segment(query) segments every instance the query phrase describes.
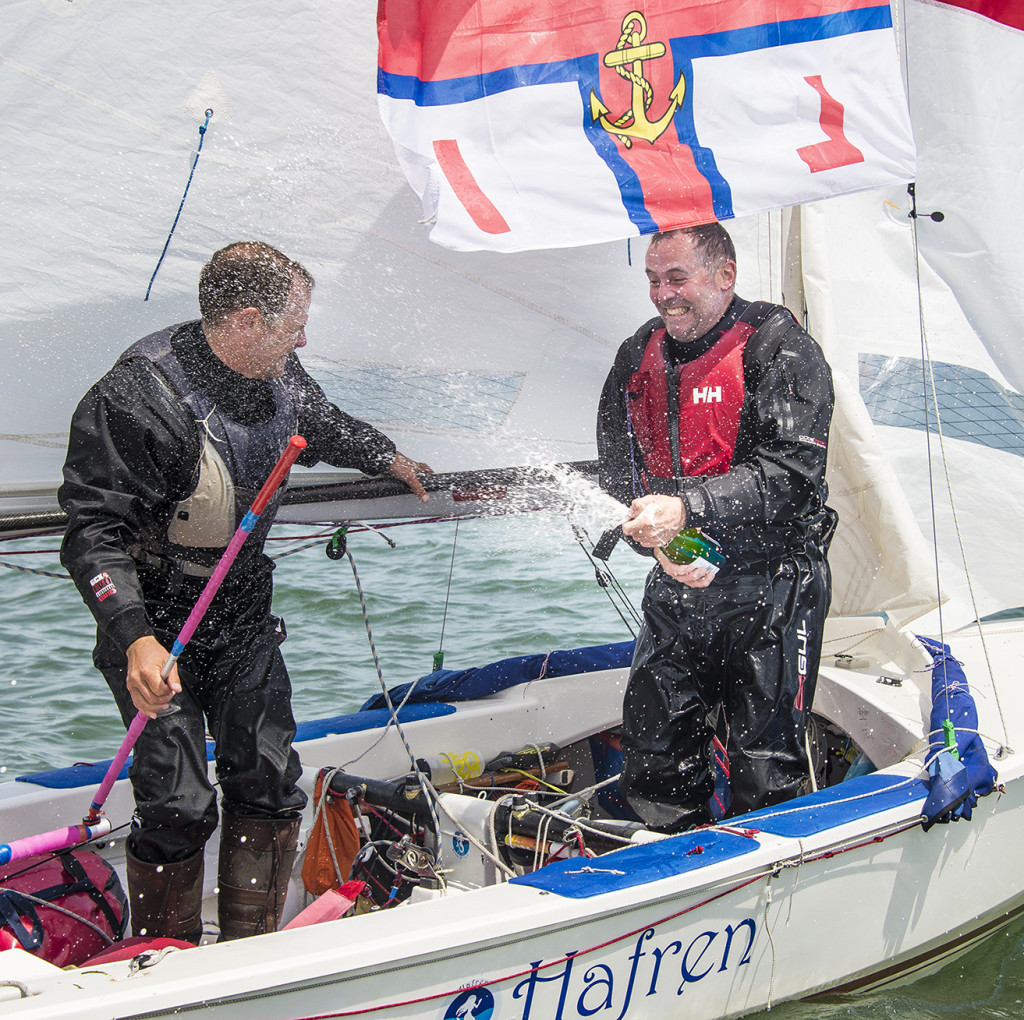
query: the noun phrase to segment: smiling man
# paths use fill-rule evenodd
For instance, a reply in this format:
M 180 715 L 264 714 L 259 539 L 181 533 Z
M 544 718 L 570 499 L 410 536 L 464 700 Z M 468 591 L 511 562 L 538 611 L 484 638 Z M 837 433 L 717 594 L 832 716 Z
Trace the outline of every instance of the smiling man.
M 225 939 L 276 929 L 295 852 L 302 806 L 289 678 L 279 648 L 285 628 L 271 613 L 273 564 L 262 550 L 284 489 L 267 506 L 166 683 L 159 677 L 170 648 L 229 542 L 292 434 L 301 433 L 308 443 L 298 462 L 356 468 L 369 475 L 392 474 L 426 502 L 418 474 L 431 469 L 402 455 L 384 434 L 338 409 L 304 370 L 295 352 L 306 344 L 305 328 L 315 281 L 304 267 L 263 242 L 245 241 L 218 250 L 201 272 L 198 295 L 201 319 L 172 326 L 135 342 L 82 400 L 72 418 L 60 503 L 70 517 L 60 555 L 98 624 L 94 661 L 112 691 L 126 726 L 139 710 L 151 718 L 135 745 L 131 776 L 137 809 L 127 846 L 129 897 L 134 934 L 197 940 L 201 932 L 204 845 L 218 824 L 217 797 L 207 778 L 205 733 L 213 735 L 221 802 L 219 931 Z
M 644 624 L 639 634 L 624 705 L 622 790 L 634 811 L 650 826 L 672 832 L 709 822 L 714 781 L 712 742 L 717 731 L 726 739 L 734 815 L 790 798 L 801 792 L 809 776 L 805 738 L 831 590 L 826 554 L 837 515 L 826 505 L 825 464 L 833 398 L 830 372 L 819 347 L 784 308 L 735 296 L 736 254 L 729 234 L 718 223 L 653 235 L 645 260 L 651 299 L 659 314 L 621 346 L 601 396 L 598 419 L 598 447 L 602 487 L 631 508 L 631 518 L 621 529 L 636 549 L 656 558 L 644 595 Z M 675 564 L 661 550 L 685 527 L 698 528 L 721 544 L 727 562 L 716 574 L 701 563 Z

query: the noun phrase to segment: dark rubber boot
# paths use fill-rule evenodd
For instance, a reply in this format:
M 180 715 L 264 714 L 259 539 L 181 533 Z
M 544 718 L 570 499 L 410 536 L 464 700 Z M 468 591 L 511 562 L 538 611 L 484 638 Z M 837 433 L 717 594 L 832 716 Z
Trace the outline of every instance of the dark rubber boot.
M 201 916 L 204 868 L 204 853 L 201 849 L 184 861 L 165 864 L 152 864 L 138 860 L 128 847 L 126 869 L 130 915 L 133 935 L 154 938 L 174 938 L 198 944 L 202 933 L 202 920 Z
M 280 819 L 237 816 L 222 809 L 218 886 L 218 910 L 220 926 L 220 942 L 276 931 L 279 923 L 295 858 L 301 818 Z

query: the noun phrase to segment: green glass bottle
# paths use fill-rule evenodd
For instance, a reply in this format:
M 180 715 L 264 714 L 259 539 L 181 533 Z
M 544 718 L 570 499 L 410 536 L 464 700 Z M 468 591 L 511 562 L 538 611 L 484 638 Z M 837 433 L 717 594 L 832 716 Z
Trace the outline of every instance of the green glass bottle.
M 661 547 L 662 553 L 674 563 L 681 565 L 698 564 L 715 574 L 725 562 L 725 557 L 718 543 L 712 538 L 705 535 L 697 528 L 684 528 L 666 545 Z

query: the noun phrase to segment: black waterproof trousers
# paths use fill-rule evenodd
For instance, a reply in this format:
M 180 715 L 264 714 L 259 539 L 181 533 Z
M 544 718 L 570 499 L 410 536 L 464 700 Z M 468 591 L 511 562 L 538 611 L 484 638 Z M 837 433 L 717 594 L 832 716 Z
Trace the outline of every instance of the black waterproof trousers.
M 211 627 L 204 621 L 177 662 L 183 690 L 172 702 L 180 710 L 148 721 L 135 746 L 130 774 L 137 807 L 129 842 L 137 859 L 154 864 L 182 861 L 202 847 L 216 828 L 218 815 L 215 792 L 208 779 L 206 733 L 214 740 L 216 773 L 225 806 L 236 815 L 275 818 L 293 817 L 306 803 L 305 795 L 296 785 L 302 771 L 292 743 L 296 728 L 292 712 L 290 680 L 281 654 L 277 620 L 266 611 L 269 602 L 258 597 L 244 606 L 218 607 L 220 592 L 211 607 Z M 126 688 L 126 657 L 101 633 L 93 657 L 115 697 L 126 727 L 137 713 Z M 149 606 L 161 641 L 169 650 L 192 603 L 191 598 Z M 160 623 L 173 624 L 165 631 Z
M 801 553 L 789 557 L 769 573 L 726 576 L 704 589 L 691 589 L 671 579 L 659 566 L 648 577 L 643 604 L 645 622 L 638 638 L 624 704 L 623 750 L 625 759 L 620 788 L 633 809 L 651 827 L 672 833 L 712 821 L 710 806 L 714 785 L 713 740 L 722 711 L 727 732 L 732 816 L 790 799 L 803 791 L 808 774 L 805 734 L 821 652 L 822 630 L 831 597 L 830 575 L 825 558 Z

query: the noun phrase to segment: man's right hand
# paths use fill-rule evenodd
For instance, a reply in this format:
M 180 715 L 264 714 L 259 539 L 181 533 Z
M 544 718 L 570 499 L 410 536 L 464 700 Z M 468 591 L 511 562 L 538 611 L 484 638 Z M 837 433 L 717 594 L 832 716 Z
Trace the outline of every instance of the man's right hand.
M 679 497 L 657 494 L 653 494 L 634 499 L 630 507 L 630 517 L 622 526 L 623 534 L 645 548 L 655 549 L 668 544 L 682 529 L 686 523 L 686 515 L 684 503 Z
M 182 690 L 175 663 L 166 681 L 161 678 L 161 671 L 170 654 L 153 635 L 138 638 L 127 649 L 128 666 L 126 679 L 128 691 L 137 710 L 149 718 L 155 718 L 157 714 L 168 706 L 173 696 Z

